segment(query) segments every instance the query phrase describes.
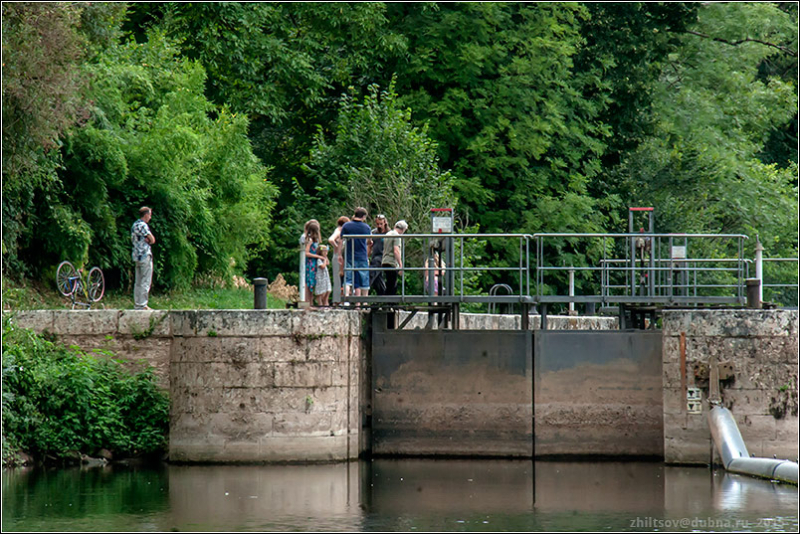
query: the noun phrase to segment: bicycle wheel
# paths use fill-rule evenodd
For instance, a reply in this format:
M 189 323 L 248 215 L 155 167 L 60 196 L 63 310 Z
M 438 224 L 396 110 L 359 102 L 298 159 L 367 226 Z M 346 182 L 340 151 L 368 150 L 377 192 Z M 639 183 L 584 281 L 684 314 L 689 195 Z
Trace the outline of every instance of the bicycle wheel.
M 94 267 L 89 271 L 88 278 L 88 297 L 91 302 L 97 302 L 103 298 L 105 286 L 104 276 L 100 268 Z
M 57 281 L 57 287 L 59 292 L 64 296 L 70 296 L 76 290 L 76 281 L 79 277 L 75 268 L 69 261 L 64 261 L 58 266 L 56 275 Z

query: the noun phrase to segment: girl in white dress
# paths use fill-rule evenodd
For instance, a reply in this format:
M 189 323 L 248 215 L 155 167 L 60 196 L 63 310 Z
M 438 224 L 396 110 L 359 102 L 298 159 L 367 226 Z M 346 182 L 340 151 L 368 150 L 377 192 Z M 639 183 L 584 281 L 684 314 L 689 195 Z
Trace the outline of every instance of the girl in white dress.
M 319 248 L 319 252 L 324 258 L 317 261 L 316 286 L 314 293 L 317 300 L 317 306 L 327 306 L 329 305 L 328 301 L 331 289 L 331 282 L 328 267 L 329 262 L 327 257 L 328 251 L 328 246 L 322 244 Z

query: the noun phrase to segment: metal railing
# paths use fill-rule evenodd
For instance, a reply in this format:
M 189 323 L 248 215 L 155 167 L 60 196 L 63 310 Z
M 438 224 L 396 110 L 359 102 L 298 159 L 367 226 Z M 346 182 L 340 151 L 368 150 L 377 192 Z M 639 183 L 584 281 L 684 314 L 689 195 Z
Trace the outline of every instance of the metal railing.
M 712 304 L 717 303 L 743 304 L 745 300 L 746 261 L 743 255 L 745 234 L 600 234 L 559 233 L 534 235 L 537 253 L 536 270 L 538 292 L 535 299 L 539 302 L 576 302 L 615 303 L 659 303 L 663 304 L 694 303 Z M 564 274 L 573 271 L 581 275 L 584 287 L 599 289 L 599 294 L 578 295 L 544 294 L 542 289 L 563 286 Z M 588 263 L 586 254 L 581 255 L 578 246 L 580 241 L 584 242 L 584 249 L 593 247 L 596 264 L 557 266 L 547 261 L 552 252 L 567 248 L 567 255 L 576 260 Z M 691 257 L 687 251 L 719 248 L 736 250 L 736 257 Z
M 332 302 L 395 303 L 424 303 L 441 304 L 464 303 L 507 303 L 532 302 L 530 294 L 530 281 L 529 242 L 531 236 L 527 234 L 449 234 L 445 236 L 441 234 L 404 234 L 390 237 L 401 239 L 401 256 L 404 260 L 403 272 L 439 277 L 439 292 L 434 294 L 430 289 L 419 292 L 410 292 L 409 287 L 420 284 L 410 284 L 405 275 L 399 278 L 399 295 L 365 296 L 348 296 L 340 299 L 334 290 Z M 466 242 L 471 241 L 493 241 L 495 245 L 499 242 L 511 240 L 518 251 L 518 260 L 515 265 L 472 266 L 465 256 Z M 498 295 L 470 294 L 469 280 L 465 290 L 465 278 L 472 273 L 490 273 L 509 273 L 518 279 L 511 295 Z M 347 242 L 356 239 L 374 239 L 375 235 L 342 235 L 342 249 L 346 255 L 344 271 L 345 281 L 349 272 L 360 270 L 369 272 L 376 271 L 387 272 L 395 269 L 387 267 L 355 267 L 354 247 L 348 247 Z M 421 258 L 419 252 L 431 249 L 431 243 L 440 241 L 447 238 L 454 248 L 450 263 L 443 266 L 424 264 L 424 258 L 430 258 L 430 253 Z M 412 251 L 412 256 L 422 267 L 408 266 L 406 251 Z M 421 240 L 420 247 L 412 247 L 406 244 L 411 240 Z M 334 260 L 333 264 L 334 277 L 338 276 L 338 264 Z
M 793 274 L 795 283 L 777 281 L 782 277 L 777 275 L 773 269 L 764 269 L 762 274 L 763 278 L 762 282 L 762 286 L 765 296 L 764 300 L 769 301 L 773 301 L 782 306 L 798 307 L 798 258 L 763 258 L 760 260 L 766 264 L 788 264 L 795 263 L 794 273 L 789 273 L 789 278 Z
M 416 280 L 400 277 L 397 295 L 333 296 L 333 301 L 398 304 L 503 303 L 542 303 L 717 304 L 745 304 L 749 260 L 744 258 L 744 242 L 748 237 L 740 234 L 662 234 L 555 233 L 549 234 L 408 234 L 393 236 L 400 239 L 404 274 L 439 275 L 439 292 L 434 292 Z M 503 277 L 502 282 L 509 286 L 512 294 L 500 295 L 479 291 L 470 279 L 482 274 Z M 466 255 L 472 241 L 486 242 L 496 253 L 491 265 L 474 265 Z M 432 245 L 446 239 L 452 249 L 449 264 L 443 266 L 428 266 L 424 258 L 431 256 Z M 352 255 L 344 274 L 355 270 L 390 271 L 388 267 L 354 267 L 353 248 L 346 245 L 352 239 L 375 239 L 374 235 L 343 235 L 343 250 Z M 583 294 L 558 294 L 557 288 L 566 287 L 570 271 L 578 277 Z M 736 257 L 717 257 L 717 250 L 733 251 Z M 338 263 L 333 261 L 334 277 L 338 276 Z M 647 240 L 647 247 L 637 247 L 643 238 Z

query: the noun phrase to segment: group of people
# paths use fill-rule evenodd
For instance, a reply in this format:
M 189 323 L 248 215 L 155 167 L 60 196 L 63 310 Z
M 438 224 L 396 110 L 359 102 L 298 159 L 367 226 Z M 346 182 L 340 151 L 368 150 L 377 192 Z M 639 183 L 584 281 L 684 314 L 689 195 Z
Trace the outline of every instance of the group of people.
M 345 216 L 339 217 L 337 227 L 328 239 L 344 283 L 342 285 L 344 296 L 367 296 L 372 288 L 377 295 L 397 295 L 398 278 L 403 274 L 403 246 L 399 237 L 409 228 L 407 222 L 399 219 L 390 231 L 387 218 L 381 214 L 376 216 L 374 230 L 367 223 L 368 212 L 364 207 L 357 207 L 354 212 L 352 219 Z M 305 255 L 306 301 L 319 306 L 328 306 L 331 290 L 328 255 L 329 247 L 321 243 L 321 232 L 319 222 L 313 218 L 305 224 L 302 240 L 304 245 Z M 371 235 L 371 238 L 346 238 L 346 236 Z M 382 268 L 386 270 L 370 270 L 370 268 Z

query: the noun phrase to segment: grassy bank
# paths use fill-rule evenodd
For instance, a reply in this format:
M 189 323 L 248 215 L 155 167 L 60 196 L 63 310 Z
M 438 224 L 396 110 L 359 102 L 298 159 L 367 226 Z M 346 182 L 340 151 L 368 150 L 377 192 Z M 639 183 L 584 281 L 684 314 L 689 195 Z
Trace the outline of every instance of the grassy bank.
M 254 294 L 252 286 L 247 287 L 227 288 L 208 286 L 196 286 L 184 291 L 164 293 L 151 292 L 149 303 L 150 308 L 167 310 L 178 309 L 254 309 Z M 19 283 L 3 278 L 3 309 L 8 310 L 53 309 L 71 309 L 71 301 L 58 293 L 54 288 L 40 283 L 30 282 Z M 100 303 L 93 305 L 93 309 L 133 309 L 132 292 L 117 290 L 107 291 Z M 268 293 L 267 308 L 284 309 L 287 301 Z

